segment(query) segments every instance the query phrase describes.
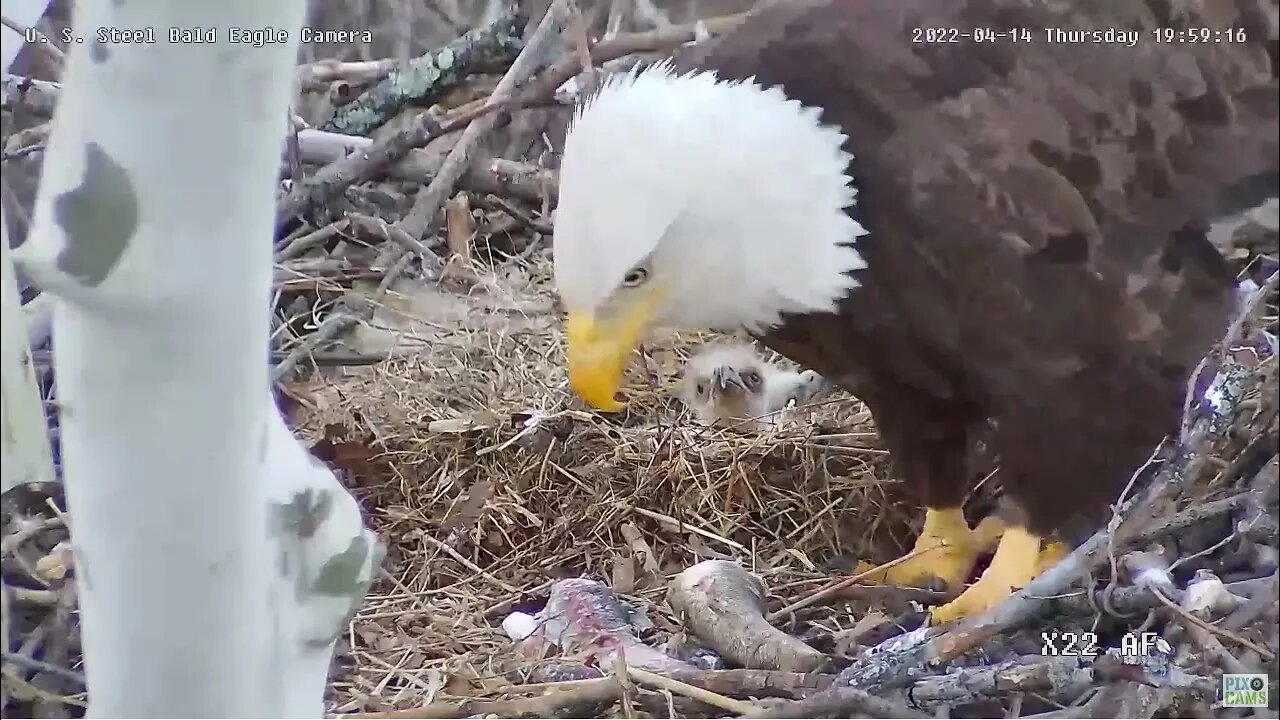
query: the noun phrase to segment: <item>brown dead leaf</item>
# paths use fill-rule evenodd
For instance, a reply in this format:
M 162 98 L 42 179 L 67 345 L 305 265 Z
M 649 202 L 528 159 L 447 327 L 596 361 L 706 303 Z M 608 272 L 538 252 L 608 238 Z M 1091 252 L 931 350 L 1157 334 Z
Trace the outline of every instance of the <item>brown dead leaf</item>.
M 292 427 L 301 409 L 314 410 L 314 404 L 308 400 L 298 388 L 283 384 L 276 384 L 273 389 L 273 395 L 277 408 L 286 422 Z
M 476 685 L 472 680 L 457 673 L 450 673 L 446 678 L 443 689 L 447 694 L 455 696 L 464 697 L 475 695 L 478 689 Z
M 682 363 L 680 357 L 674 348 L 666 347 L 647 347 L 643 355 L 643 379 L 651 387 L 660 387 L 664 386 L 680 376 L 682 369 Z
M 342 442 L 333 444 L 334 462 L 340 467 L 353 473 L 359 473 L 369 469 L 376 455 L 367 444 L 359 442 Z
M 324 426 L 323 438 L 310 447 L 310 451 L 312 455 L 332 468 L 341 471 L 358 484 L 362 484 L 380 476 L 385 469 L 386 461 L 380 457 L 381 453 L 374 449 L 375 438 L 371 436 L 358 437 L 342 424 L 335 423 Z
M 452 198 L 445 202 L 444 208 L 446 229 L 446 242 L 452 255 L 468 261 L 471 257 L 472 239 L 475 233 L 475 224 L 471 212 L 469 196 L 464 192 L 459 192 Z
M 325 425 L 323 429 L 323 438 L 332 442 L 346 438 L 350 436 L 350 431 L 346 426 L 340 423 L 331 423 Z
M 628 594 L 634 592 L 636 586 L 635 559 L 631 554 L 621 554 L 614 557 L 612 565 L 611 580 L 611 587 L 617 594 Z
M 451 505 L 441 523 L 441 527 L 445 529 L 455 529 L 473 527 L 482 514 L 485 504 L 493 494 L 493 484 L 488 480 L 480 480 L 473 485 Z
M 732 560 L 733 556 L 715 550 L 708 545 L 699 535 L 689 532 L 686 536 L 686 540 L 689 550 L 702 559 L 717 559 Z
M 654 553 L 648 543 L 644 540 L 640 531 L 632 521 L 621 524 L 620 531 L 629 544 L 633 553 L 641 559 L 643 566 L 648 574 L 660 574 L 660 568 Z
M 833 637 L 835 641 L 835 653 L 842 654 L 853 652 L 860 643 L 860 639 L 892 620 L 888 615 L 878 610 L 872 610 L 858 620 L 852 628 L 834 633 Z

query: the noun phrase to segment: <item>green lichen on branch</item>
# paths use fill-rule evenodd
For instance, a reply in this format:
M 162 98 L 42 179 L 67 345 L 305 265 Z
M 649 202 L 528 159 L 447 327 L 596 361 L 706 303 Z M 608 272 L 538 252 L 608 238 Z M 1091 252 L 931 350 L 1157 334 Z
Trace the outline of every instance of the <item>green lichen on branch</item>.
M 353 101 L 339 109 L 323 128 L 328 131 L 363 136 L 386 122 L 408 103 L 424 103 L 457 85 L 478 65 L 508 64 L 518 53 L 524 43 L 519 35 L 520 17 L 513 5 L 509 5 L 494 21 L 483 27 L 470 31 L 443 47 L 409 61 L 406 65 L 391 72 L 389 76 Z

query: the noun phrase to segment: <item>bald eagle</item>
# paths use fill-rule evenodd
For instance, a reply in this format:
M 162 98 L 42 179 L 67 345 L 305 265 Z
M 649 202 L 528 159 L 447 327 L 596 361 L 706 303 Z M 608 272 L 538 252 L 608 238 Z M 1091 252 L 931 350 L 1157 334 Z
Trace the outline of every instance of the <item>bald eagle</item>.
M 955 599 L 931 611 L 936 623 L 985 611 L 1024 584 L 1100 521 L 1130 475 L 1178 422 L 1185 379 L 1229 323 L 1234 273 L 1205 235 L 1209 221 L 1274 193 L 1277 174 L 1277 50 L 1275 5 L 1264 0 L 785 0 L 760 7 L 730 33 L 663 62 L 609 78 L 577 108 L 563 148 L 554 241 L 555 282 L 567 311 L 567 364 L 571 387 L 593 407 L 611 411 L 629 353 L 652 327 L 745 329 L 774 350 L 858 396 L 870 408 L 899 475 L 927 509 L 914 556 L 888 573 L 885 581 L 913 585 L 935 577 L 958 591 L 973 571 L 981 545 L 959 510 L 967 487 L 965 457 L 978 428 L 988 429 L 1004 492 L 1015 505 L 988 569 Z

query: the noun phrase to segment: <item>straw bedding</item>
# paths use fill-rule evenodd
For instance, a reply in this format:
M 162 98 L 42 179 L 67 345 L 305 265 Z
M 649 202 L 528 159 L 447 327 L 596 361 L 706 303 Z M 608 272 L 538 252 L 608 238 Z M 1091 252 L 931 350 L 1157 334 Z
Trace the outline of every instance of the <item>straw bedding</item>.
M 649 344 L 629 371 L 630 408 L 617 419 L 589 413 L 566 387 L 559 320 L 549 279 L 548 251 L 515 268 L 476 269 L 467 284 L 403 282 L 388 297 L 359 341 L 372 346 L 396 345 L 405 356 L 370 368 L 325 373 L 289 387 L 298 434 L 342 472 L 389 548 L 384 576 L 353 624 L 350 653 L 357 671 L 342 678 L 352 695 L 375 694 L 386 704 L 421 695 L 423 678 L 441 673 L 465 678 L 492 675 L 511 650 L 499 624 L 506 611 L 556 578 L 588 573 L 644 605 L 660 601 L 671 576 L 702 559 L 725 557 L 741 561 L 764 576 L 780 602 L 817 588 L 852 557 L 891 558 L 910 538 L 911 511 L 897 503 L 885 452 L 875 447 L 874 426 L 858 400 L 839 393 L 787 412 L 778 426 L 752 434 L 694 425 L 674 390 L 685 355 L 710 336 L 666 335 Z M 831 616 L 835 626 L 853 618 Z

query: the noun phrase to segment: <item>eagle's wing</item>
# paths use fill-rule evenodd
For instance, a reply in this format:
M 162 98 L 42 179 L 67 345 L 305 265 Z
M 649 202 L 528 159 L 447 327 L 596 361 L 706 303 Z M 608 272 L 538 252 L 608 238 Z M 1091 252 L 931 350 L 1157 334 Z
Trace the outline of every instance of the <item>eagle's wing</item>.
M 861 0 L 850 2 L 787 0 L 760 9 L 733 34 L 681 53 L 679 63 L 784 87 L 789 97 L 825 108 L 824 121 L 846 128 L 861 215 L 871 234 L 858 242 L 872 266 L 842 315 L 797 318 L 764 339 L 781 353 L 855 389 L 867 371 L 940 397 L 1004 395 L 1116 353 L 1132 353 L 1171 368 L 1192 365 L 1221 330 L 1231 300 L 1229 268 L 1205 237 L 1206 223 L 1277 177 L 1277 58 L 1275 5 L 1258 0 L 965 0 Z M 1134 45 L 1050 42 L 1046 30 L 1136 30 Z M 1153 35 L 1157 28 L 1233 29 L 1200 42 L 1163 42 Z

